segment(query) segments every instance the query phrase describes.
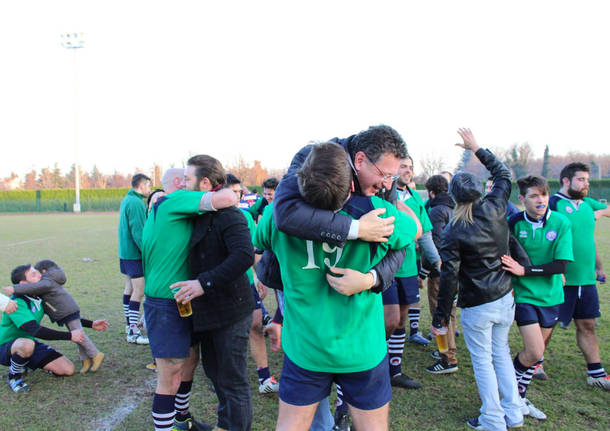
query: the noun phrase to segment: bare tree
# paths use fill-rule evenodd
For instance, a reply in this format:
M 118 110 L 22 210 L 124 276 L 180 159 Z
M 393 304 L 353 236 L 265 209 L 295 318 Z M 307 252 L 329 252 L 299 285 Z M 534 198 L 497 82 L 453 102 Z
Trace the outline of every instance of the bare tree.
M 442 154 L 436 153 L 426 153 L 419 161 L 422 171 L 418 177 L 422 177 L 423 181 L 427 180 L 430 177 L 443 171 L 445 167 L 445 160 Z

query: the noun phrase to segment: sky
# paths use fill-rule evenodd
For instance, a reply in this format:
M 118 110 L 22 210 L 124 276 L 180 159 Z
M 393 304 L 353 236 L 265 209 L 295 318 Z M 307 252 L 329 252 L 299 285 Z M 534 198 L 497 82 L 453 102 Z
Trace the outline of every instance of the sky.
M 295 152 L 309 142 L 345 137 L 376 124 L 388 124 L 401 133 L 416 164 L 423 158 L 443 158 L 447 168 L 453 169 L 459 160 L 457 127 L 470 127 L 481 145 L 496 149 L 527 141 L 539 158 L 548 144 L 552 155 L 575 151 L 608 153 L 610 138 L 610 71 L 608 9 L 606 1 L 383 1 L 129 1 L 46 1 L 10 0 L 0 2 L 0 147 L 0 177 L 58 164 L 66 172 L 77 157 L 82 168 L 89 170 L 95 164 L 103 173 L 145 171 L 155 163 L 164 167 L 181 166 L 191 154 L 210 154 L 227 164 L 258 159 L 268 169 L 286 168 Z M 83 32 L 84 48 L 75 51 L 61 48 L 61 33 Z

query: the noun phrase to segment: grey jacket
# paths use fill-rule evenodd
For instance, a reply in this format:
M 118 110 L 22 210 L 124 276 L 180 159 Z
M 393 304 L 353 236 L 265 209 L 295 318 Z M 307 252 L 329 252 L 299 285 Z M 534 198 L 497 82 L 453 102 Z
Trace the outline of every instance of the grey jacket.
M 70 315 L 81 312 L 76 302 L 63 286 L 66 281 L 66 276 L 63 270 L 59 266 L 48 269 L 42 276 L 41 280 L 36 283 L 23 283 L 14 285 L 14 293 L 18 295 L 24 295 L 37 296 L 42 299 L 44 311 L 48 315 L 52 322 L 56 322 Z

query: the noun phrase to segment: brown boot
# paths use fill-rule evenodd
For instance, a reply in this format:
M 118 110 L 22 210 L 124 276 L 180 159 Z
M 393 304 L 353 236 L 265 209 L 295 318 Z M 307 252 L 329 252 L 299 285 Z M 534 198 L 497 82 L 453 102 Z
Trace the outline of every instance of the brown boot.
M 82 367 L 80 371 L 81 374 L 85 374 L 86 372 L 90 370 L 91 366 L 91 359 L 86 359 L 82 360 Z
M 92 372 L 96 372 L 100 367 L 104 358 L 104 354 L 100 352 L 96 355 L 96 356 L 91 359 L 92 363 L 92 365 L 90 371 Z

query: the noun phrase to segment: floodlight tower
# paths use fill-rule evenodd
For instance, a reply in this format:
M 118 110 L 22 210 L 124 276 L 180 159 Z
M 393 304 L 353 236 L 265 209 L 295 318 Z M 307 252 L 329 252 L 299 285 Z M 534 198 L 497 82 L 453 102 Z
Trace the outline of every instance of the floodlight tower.
M 78 161 L 78 90 L 78 81 L 77 54 L 78 50 L 84 48 L 84 44 L 83 33 L 66 33 L 61 35 L 63 47 L 73 52 L 73 59 L 74 63 L 73 67 L 74 71 L 74 99 L 73 103 L 74 107 L 74 134 L 75 156 L 75 203 L 73 207 L 73 211 L 78 214 L 81 210 L 80 201 L 80 171 Z

